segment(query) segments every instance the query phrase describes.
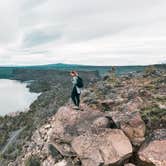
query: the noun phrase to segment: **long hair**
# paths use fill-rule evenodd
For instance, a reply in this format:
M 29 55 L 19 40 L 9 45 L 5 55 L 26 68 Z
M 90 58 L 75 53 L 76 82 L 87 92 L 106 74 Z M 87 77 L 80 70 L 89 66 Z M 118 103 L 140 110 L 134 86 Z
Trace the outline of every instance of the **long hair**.
M 78 72 L 77 72 L 73 70 L 73 71 L 70 72 L 70 74 L 74 74 L 72 75 L 78 76 Z

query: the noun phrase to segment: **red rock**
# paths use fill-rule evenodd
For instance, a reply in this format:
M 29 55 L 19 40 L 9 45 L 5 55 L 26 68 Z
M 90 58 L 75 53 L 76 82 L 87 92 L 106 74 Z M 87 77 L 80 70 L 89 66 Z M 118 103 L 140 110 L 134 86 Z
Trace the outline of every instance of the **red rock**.
M 125 109 L 125 111 L 131 111 L 129 112 L 140 110 L 138 109 L 142 108 L 143 104 L 142 98 L 141 100 L 140 97 L 138 97 L 136 98 L 133 100 L 132 100 L 126 104 Z
M 151 139 L 150 137 L 150 141 L 145 142 L 140 149 L 138 154 L 141 161 L 148 163 L 153 164 L 156 166 L 166 166 L 166 129 L 158 129 L 160 130 L 156 130 L 153 134 Z
M 104 117 L 100 117 L 95 120 L 94 121 L 92 125 L 92 127 L 99 128 L 105 128 L 109 127 L 110 122 L 108 118 Z
M 102 104 L 104 106 L 112 107 L 112 106 L 120 104 L 124 102 L 124 99 L 122 98 L 118 98 L 114 100 L 110 99 L 104 100 L 102 100 L 98 103 Z
M 132 144 L 136 145 L 140 145 L 144 140 L 145 132 L 145 124 L 141 117 L 140 113 L 137 111 L 133 112 L 127 111 L 129 112 L 123 111 L 121 112 L 117 111 L 116 112 L 112 112 L 108 113 L 108 116 L 111 116 L 112 119 L 117 126 L 124 131 L 124 132 L 128 137 L 131 140 Z
M 74 110 L 70 107 L 61 107 L 55 115 L 53 127 L 52 132 L 50 135 L 50 140 L 52 143 L 60 153 L 64 156 L 74 156 L 75 154 L 70 145 L 71 142 L 75 137 L 85 133 L 85 132 L 93 127 L 93 120 L 94 122 L 97 118 L 105 116 L 103 115 L 105 114 L 99 111 L 94 111 L 84 106 L 85 111 L 78 111 Z
M 81 160 L 82 164 L 85 166 L 96 166 L 102 163 L 107 164 L 115 163 L 120 162 L 131 156 L 132 150 L 132 146 L 129 140 L 122 130 L 108 128 L 110 121 L 109 119 L 105 117 L 105 113 L 95 110 L 95 111 L 83 105 L 84 111 L 78 111 L 74 110 L 70 107 L 61 107 L 55 115 L 54 120 L 52 131 L 50 135 L 50 143 L 55 146 L 56 149 L 64 156 L 78 156 Z
M 77 154 L 81 160 L 83 165 L 86 166 L 98 166 L 101 164 L 105 164 L 105 165 L 117 163 L 121 161 L 122 161 L 130 156 L 132 152 L 132 148 L 131 144 L 129 140 L 121 130 L 117 129 L 101 129 L 97 134 L 95 133 L 90 133 L 88 132 L 83 135 L 76 137 L 72 142 L 72 146 L 74 150 Z

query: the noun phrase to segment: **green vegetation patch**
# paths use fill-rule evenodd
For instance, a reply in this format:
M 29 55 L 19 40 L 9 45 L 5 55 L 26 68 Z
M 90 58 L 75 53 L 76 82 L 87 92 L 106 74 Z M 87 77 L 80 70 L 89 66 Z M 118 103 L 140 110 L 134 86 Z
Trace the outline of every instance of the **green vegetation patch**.
M 153 107 L 148 107 L 144 108 L 140 111 L 143 119 L 145 122 L 148 130 L 151 130 L 149 131 L 159 128 L 164 128 L 162 127 L 166 128 L 166 109 L 161 109 L 157 106 L 151 106 Z
M 25 166 L 40 166 L 41 164 L 40 160 L 38 156 L 30 156 L 25 162 Z

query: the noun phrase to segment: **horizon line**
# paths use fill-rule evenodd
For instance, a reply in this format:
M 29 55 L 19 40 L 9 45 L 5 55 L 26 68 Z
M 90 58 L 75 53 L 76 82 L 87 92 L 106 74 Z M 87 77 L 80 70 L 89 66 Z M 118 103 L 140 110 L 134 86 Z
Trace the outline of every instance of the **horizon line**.
M 133 66 L 145 66 L 160 65 L 166 65 L 166 63 L 162 63 L 148 64 L 142 64 L 128 65 L 99 65 L 85 64 L 79 64 L 65 63 L 48 63 L 46 64 L 39 64 L 29 65 L 31 64 L 27 65 L 18 65 L 20 64 L 16 65 L 13 64 L 9 65 L 0 65 L 0 67 L 31 67 L 42 66 L 57 65 L 62 65 L 77 66 L 84 66 L 99 67 L 111 67 L 113 66 L 118 67 Z

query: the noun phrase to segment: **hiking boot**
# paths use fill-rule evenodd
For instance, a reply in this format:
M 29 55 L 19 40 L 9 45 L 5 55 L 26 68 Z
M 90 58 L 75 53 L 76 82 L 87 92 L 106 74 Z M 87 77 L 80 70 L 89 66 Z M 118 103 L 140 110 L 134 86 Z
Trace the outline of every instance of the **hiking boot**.
M 73 109 L 77 110 L 81 109 L 77 106 L 72 107 Z

